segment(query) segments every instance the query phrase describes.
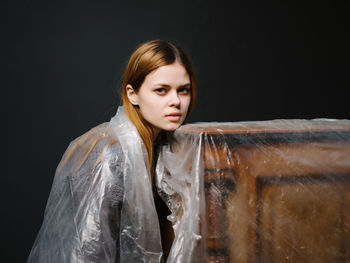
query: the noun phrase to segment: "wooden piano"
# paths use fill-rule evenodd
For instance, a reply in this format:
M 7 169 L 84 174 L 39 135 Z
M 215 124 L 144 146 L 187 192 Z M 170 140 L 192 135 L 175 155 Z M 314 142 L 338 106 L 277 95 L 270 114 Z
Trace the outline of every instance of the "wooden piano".
M 350 262 L 350 121 L 328 120 L 275 120 L 273 121 L 233 123 L 204 123 L 185 125 L 178 131 L 186 135 L 201 137 L 200 149 L 204 164 L 205 220 L 203 220 L 207 262 L 237 262 L 241 263 L 256 262 L 328 262 Z

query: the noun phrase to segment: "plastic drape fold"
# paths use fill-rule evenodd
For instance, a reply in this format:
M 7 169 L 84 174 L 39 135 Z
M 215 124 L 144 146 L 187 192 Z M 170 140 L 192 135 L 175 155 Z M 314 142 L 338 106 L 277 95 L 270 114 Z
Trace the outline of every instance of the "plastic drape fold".
M 71 143 L 64 155 L 57 169 L 45 212 L 43 223 L 30 254 L 28 262 L 39 263 L 86 262 L 162 262 L 162 250 L 158 220 L 153 198 L 152 190 L 147 163 L 147 155 L 140 137 L 136 129 L 127 118 L 121 106 L 117 114 L 110 122 L 98 126 Z
M 159 157 L 157 171 L 157 187 L 172 212 L 169 218 L 174 224 L 175 239 L 167 262 L 326 262 L 350 262 L 350 121 L 346 120 L 314 119 L 316 120 L 281 120 L 254 122 L 216 123 L 197 123 L 183 126 L 174 133 L 175 142 L 170 146 L 164 146 Z
M 128 119 L 125 113 L 120 109 L 118 113 L 111 121 L 111 125 L 121 145 L 125 157 L 124 176 L 124 193 L 123 206 L 121 216 L 121 229 L 120 233 L 121 245 L 121 262 L 161 262 L 163 253 L 162 250 L 159 223 L 155 206 L 153 196 L 148 164 L 148 155 L 136 128 Z
M 175 236 L 173 242 L 167 261 L 168 263 L 176 262 L 180 263 L 193 262 L 203 262 L 202 248 L 203 242 L 203 231 L 201 231 L 200 218 L 203 213 L 204 206 L 203 179 L 203 167 L 201 155 L 201 137 L 191 138 L 183 138 L 181 134 L 177 134 L 177 143 L 164 146 L 159 155 L 156 170 L 156 184 L 159 194 L 163 199 L 171 211 L 171 215 L 167 217 L 172 223 Z

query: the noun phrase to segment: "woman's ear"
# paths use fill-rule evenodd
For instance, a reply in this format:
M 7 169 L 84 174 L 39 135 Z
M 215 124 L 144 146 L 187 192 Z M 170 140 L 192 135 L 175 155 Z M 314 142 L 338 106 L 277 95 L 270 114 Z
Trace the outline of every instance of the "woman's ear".
M 136 93 L 133 88 L 130 84 L 127 84 L 126 89 L 126 91 L 129 102 L 135 106 L 139 105 L 138 104 L 138 98 Z

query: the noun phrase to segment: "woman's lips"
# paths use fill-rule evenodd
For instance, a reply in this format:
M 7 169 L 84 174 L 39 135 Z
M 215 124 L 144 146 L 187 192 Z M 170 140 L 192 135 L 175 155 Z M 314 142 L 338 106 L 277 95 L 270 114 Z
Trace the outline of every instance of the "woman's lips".
M 181 114 L 179 113 L 171 113 L 173 114 L 169 114 L 165 116 L 171 121 L 174 121 L 175 122 L 180 120 L 181 118 Z

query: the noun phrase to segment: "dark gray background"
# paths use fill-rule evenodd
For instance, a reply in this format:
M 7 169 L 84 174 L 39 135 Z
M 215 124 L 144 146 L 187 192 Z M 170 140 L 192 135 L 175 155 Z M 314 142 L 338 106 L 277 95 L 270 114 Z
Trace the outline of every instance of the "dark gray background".
M 159 38 L 175 41 L 189 53 L 195 66 L 198 82 L 198 102 L 195 111 L 188 121 L 227 121 L 264 120 L 280 118 L 350 118 L 349 98 L 345 93 L 349 86 L 348 26 L 349 9 L 345 1 L 332 1 L 313 4 L 307 1 L 297 4 L 292 1 L 121 1 L 72 1 L 47 0 L 19 1 L 1 1 L 1 44 L 2 132 L 3 136 L 1 210 L 2 262 L 24 262 L 28 255 L 43 218 L 43 214 L 56 166 L 70 141 L 114 115 L 120 100 L 117 95 L 118 83 L 128 57 L 137 45 L 144 41 Z

